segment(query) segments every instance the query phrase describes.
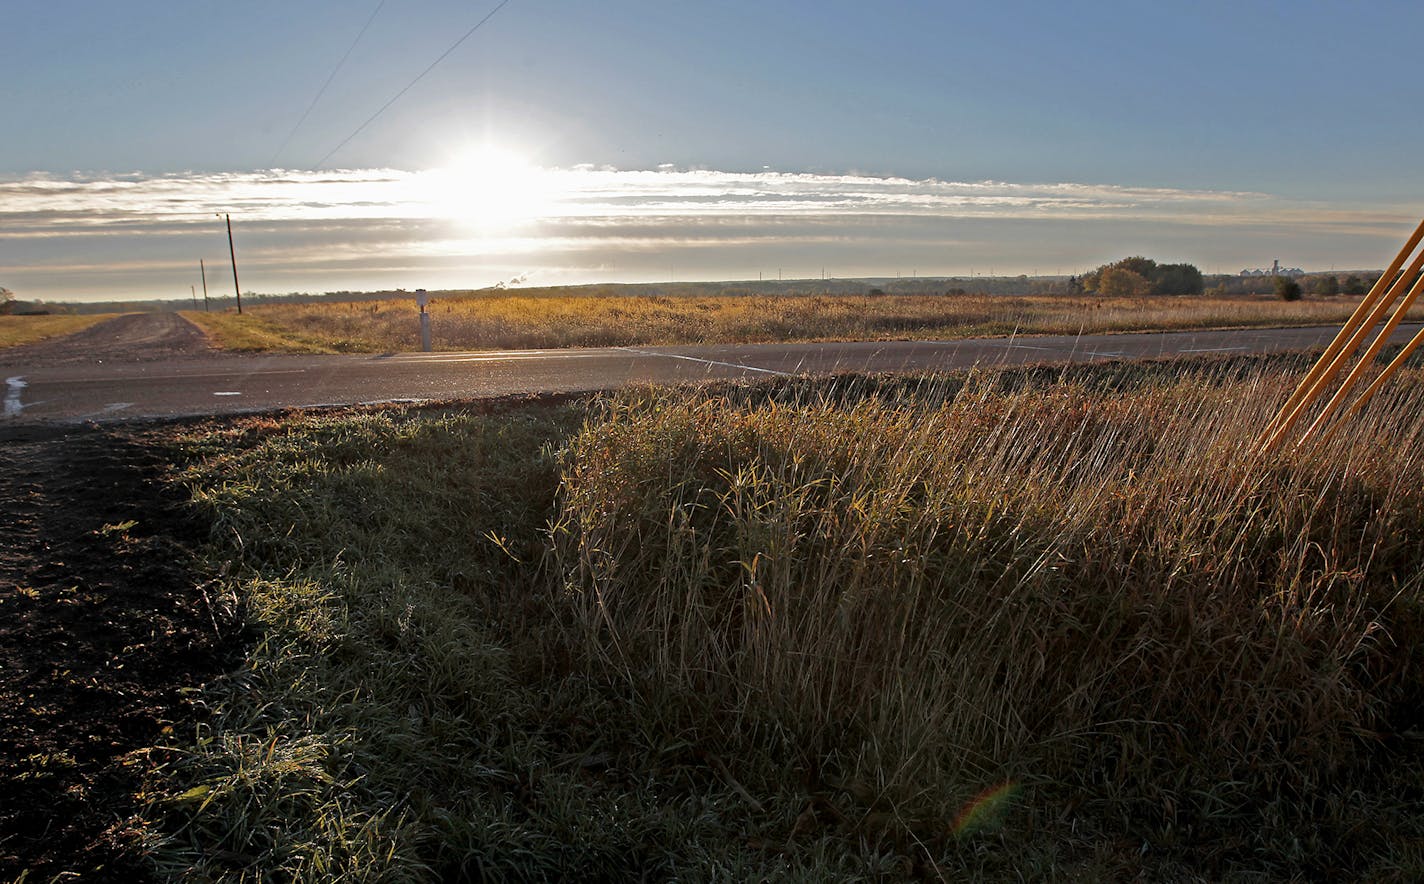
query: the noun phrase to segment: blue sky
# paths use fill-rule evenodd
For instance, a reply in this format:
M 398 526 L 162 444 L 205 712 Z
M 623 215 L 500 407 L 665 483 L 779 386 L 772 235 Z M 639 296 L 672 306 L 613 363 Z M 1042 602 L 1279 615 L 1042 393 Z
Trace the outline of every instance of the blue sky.
M 188 292 L 188 265 L 226 250 L 205 218 L 232 210 L 244 257 L 244 287 L 262 291 L 478 286 L 521 275 L 533 282 L 747 277 L 786 265 L 810 277 L 829 261 L 833 276 L 1077 271 L 1132 252 L 1228 272 L 1272 261 L 1311 268 L 1383 266 L 1419 217 L 1424 185 L 1414 166 L 1424 126 L 1417 109 L 1416 45 L 1424 8 L 1404 3 L 957 3 L 512 1 L 379 118 L 319 167 L 320 160 L 497 3 L 388 0 L 303 126 L 292 130 L 379 1 L 186 3 L 11 0 L 0 15 L 6 78 L 0 100 L 0 283 L 30 297 L 177 296 Z M 355 179 L 420 182 L 426 169 L 464 168 L 491 156 L 501 185 L 467 173 L 463 193 L 484 206 L 463 219 L 449 205 L 382 189 L 377 214 L 313 171 L 356 170 Z M 558 184 L 545 215 L 505 212 L 510 181 L 538 191 Z M 320 219 L 291 206 L 321 203 Z

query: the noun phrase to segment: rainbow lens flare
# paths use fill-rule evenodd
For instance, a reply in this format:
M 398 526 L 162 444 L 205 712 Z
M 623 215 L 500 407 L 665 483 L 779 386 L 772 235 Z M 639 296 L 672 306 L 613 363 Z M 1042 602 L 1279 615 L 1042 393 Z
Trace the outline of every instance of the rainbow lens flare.
M 1019 791 L 1019 785 L 1013 781 L 1007 781 L 985 789 L 964 805 L 951 824 L 951 833 L 959 837 L 999 826 Z

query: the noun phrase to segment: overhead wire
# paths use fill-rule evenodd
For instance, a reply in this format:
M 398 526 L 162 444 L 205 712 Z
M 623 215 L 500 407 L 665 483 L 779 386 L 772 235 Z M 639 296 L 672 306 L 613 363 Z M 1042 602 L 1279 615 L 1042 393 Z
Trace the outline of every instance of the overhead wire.
M 316 169 L 322 167 L 327 161 L 380 116 L 392 105 L 419 82 L 505 6 L 511 1 L 502 0 L 499 4 L 466 32 L 427 67 L 351 133 L 333 148 L 315 164 Z
M 365 34 L 385 4 L 386 0 L 380 0 L 360 31 L 331 72 L 293 128 L 288 134 L 269 162 L 269 166 L 275 167 L 276 161 L 305 122 Z

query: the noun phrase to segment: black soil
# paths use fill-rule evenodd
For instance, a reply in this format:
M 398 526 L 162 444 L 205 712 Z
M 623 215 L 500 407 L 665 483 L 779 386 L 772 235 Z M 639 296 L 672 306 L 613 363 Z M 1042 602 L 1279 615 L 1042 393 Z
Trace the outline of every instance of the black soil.
M 74 872 L 88 880 L 143 880 L 144 862 L 124 832 L 137 807 L 134 796 L 145 773 L 165 758 L 146 748 L 162 741 L 166 727 L 191 728 L 185 694 L 231 665 L 233 626 L 209 601 L 190 550 L 205 532 L 164 479 L 166 463 L 161 448 L 137 429 L 0 427 L 0 797 L 0 880 L 29 870 L 29 881 L 43 881 Z

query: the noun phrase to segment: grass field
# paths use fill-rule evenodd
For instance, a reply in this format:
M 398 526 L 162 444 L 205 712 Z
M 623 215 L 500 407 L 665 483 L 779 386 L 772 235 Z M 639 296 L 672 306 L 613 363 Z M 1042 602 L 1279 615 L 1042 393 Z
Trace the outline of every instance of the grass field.
M 1259 460 L 1248 445 L 1302 365 L 1280 358 L 896 378 L 840 378 L 693 389 L 634 391 L 596 400 L 246 419 L 188 432 L 175 444 L 194 503 L 212 521 L 213 597 L 245 611 L 252 641 L 245 665 L 200 698 L 207 715 L 151 788 L 147 843 L 162 871 L 192 878 L 693 880 L 1073 879 L 1418 879 L 1424 872 L 1420 741 L 1424 734 L 1424 494 L 1419 485 L 1424 376 L 1414 371 L 1328 445 Z
M 436 297 L 430 306 L 433 346 L 440 350 L 514 349 L 668 344 L 845 340 L 936 339 L 1017 334 L 1064 334 L 1342 323 L 1355 307 L 1354 299 L 1319 299 L 1290 303 L 1259 297 L 1211 298 L 1202 297 L 1109 299 L 1083 296 L 865 295 L 586 295 L 533 293 Z M 226 349 L 324 353 L 413 351 L 420 348 L 418 312 L 413 299 L 398 301 L 322 302 L 249 307 L 245 313 L 185 313 Z
M 74 333 L 106 319 L 112 318 L 112 313 L 91 315 L 0 315 L 0 348 L 32 343 L 52 337 Z

